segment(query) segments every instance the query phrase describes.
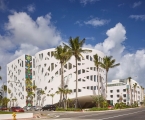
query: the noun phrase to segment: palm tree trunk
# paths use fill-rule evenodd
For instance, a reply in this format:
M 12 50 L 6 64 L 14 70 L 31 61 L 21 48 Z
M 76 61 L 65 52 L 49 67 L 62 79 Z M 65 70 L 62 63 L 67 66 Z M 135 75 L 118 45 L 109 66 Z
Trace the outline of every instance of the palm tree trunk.
M 63 63 L 61 63 L 61 89 L 65 88 L 64 87 L 64 83 L 63 80 L 64 82 L 63 78 L 64 80 L 63 75 Z M 62 106 L 61 102 L 62 104 L 62 98 L 63 94 L 62 96 L 63 93 L 61 91 L 60 96 L 60 106 Z
M 99 87 L 100 78 L 98 69 L 97 68 L 98 80 L 98 109 L 100 106 L 99 95 L 100 93 L 99 94 L 100 90 L 100 85 Z
M 107 77 L 108 71 L 106 71 L 106 101 L 107 99 Z
M 65 107 L 67 110 L 67 93 L 66 96 L 66 100 Z
M 53 104 L 53 96 L 52 98 L 52 106 Z
M 75 100 L 76 104 L 75 102 L 75 108 L 78 108 L 78 75 L 77 62 L 77 58 L 75 56 L 76 64 L 76 102 Z

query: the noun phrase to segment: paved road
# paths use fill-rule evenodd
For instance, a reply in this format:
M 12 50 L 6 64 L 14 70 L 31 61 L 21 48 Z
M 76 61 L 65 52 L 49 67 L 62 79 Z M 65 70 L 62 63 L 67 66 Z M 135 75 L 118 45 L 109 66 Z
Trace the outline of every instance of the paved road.
M 90 112 L 74 113 L 66 113 L 60 114 L 56 117 L 53 119 L 50 120 L 145 120 L 145 108 L 136 108 L 134 109 L 120 110 L 114 111 L 98 112 Z

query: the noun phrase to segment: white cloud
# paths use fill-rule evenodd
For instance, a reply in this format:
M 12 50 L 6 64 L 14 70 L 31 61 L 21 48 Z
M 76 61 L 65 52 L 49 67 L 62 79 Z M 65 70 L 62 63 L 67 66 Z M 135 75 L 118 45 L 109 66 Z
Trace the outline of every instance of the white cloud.
M 73 24 L 79 24 L 77 25 L 82 26 L 84 25 L 80 22 L 82 21 L 77 20 L 79 21 L 77 21 Z
M 21 44 L 19 49 L 16 50 L 14 56 L 16 58 L 24 54 L 31 55 L 35 55 L 36 51 L 37 52 L 41 50 L 36 46 L 34 46 L 30 44 Z
M 32 4 L 27 6 L 27 10 L 30 12 L 34 12 L 35 10 L 35 6 L 36 5 Z
M 145 15 L 130 15 L 129 17 L 133 19 L 140 20 L 138 19 L 142 20 L 145 20 Z
M 116 63 L 120 63 L 121 65 L 115 68 L 109 70 L 109 73 L 108 78 L 110 82 L 113 79 L 122 79 L 130 77 L 134 78 L 137 81 L 142 85 L 144 85 L 145 88 L 145 80 L 144 82 L 145 74 L 144 75 L 145 67 L 145 49 L 139 50 L 138 50 L 134 53 L 130 53 L 126 51 L 125 52 L 125 47 L 123 44 L 126 39 L 126 31 L 124 26 L 120 23 L 119 22 L 116 26 L 110 29 L 106 32 L 107 36 L 103 43 L 99 43 L 94 46 L 93 46 L 89 44 L 83 47 L 94 48 L 103 52 L 107 55 L 109 55 L 113 56 L 114 59 L 116 59 Z M 135 77 L 136 76 L 138 77 Z
M 12 39 L 15 44 L 25 43 L 29 44 L 33 44 L 33 45 L 41 47 L 39 48 L 44 48 L 53 47 L 57 45 L 58 45 L 61 40 L 60 32 L 56 30 L 55 26 L 53 26 L 50 20 L 51 18 L 51 14 L 47 14 L 47 15 L 43 17 L 43 16 L 38 17 L 35 22 L 28 14 L 24 13 L 26 12 L 21 12 L 19 13 L 15 12 L 14 14 L 9 16 L 9 21 L 6 25 L 5 27 L 7 31 L 11 34 Z
M 80 3 L 84 5 L 86 5 L 88 3 L 93 3 L 97 1 L 101 1 L 99 0 L 80 0 Z
M 5 9 L 6 11 L 7 7 L 5 3 L 4 4 L 4 0 L 0 0 L 0 10 L 4 11 Z
M 5 30 L 6 34 L 5 35 L 1 35 L 0 33 L 0 66 L 2 66 L 2 70 L 0 72 L 0 77 L 1 75 L 4 81 L 6 80 L 6 64 L 18 57 L 24 54 L 28 54 L 33 55 L 37 52 L 41 50 L 46 49 L 53 47 L 55 47 L 61 43 L 62 41 L 61 35 L 59 31 L 57 31 L 57 28 L 52 24 L 51 19 L 51 15 L 50 13 L 45 16 L 41 16 L 34 20 L 26 13 L 24 12 L 17 12 L 13 11 L 12 13 L 13 14 L 8 16 L 8 21 L 9 22 L 5 23 Z M 1 85 L 1 81 L 0 83 Z
M 94 18 L 88 21 L 84 21 L 85 24 L 87 24 L 97 27 L 98 26 L 102 26 L 109 23 L 110 21 L 111 20 L 107 20 L 96 18 Z
M 135 8 L 141 5 L 143 3 L 139 1 L 137 2 L 135 2 L 132 7 Z

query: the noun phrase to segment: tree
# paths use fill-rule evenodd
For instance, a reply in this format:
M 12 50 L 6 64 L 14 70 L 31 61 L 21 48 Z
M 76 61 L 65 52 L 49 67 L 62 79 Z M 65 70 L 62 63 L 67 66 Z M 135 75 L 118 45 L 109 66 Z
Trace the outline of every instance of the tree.
M 98 58 L 98 55 L 96 54 L 93 57 L 94 57 L 94 64 L 95 64 L 97 71 L 97 80 L 98 80 L 98 95 L 100 95 L 100 86 L 99 87 L 100 79 L 99 79 L 100 77 L 99 77 L 99 67 L 101 66 L 101 62 L 99 62 L 99 58 Z M 98 109 L 100 107 L 100 102 L 98 101 Z M 100 100 L 98 99 L 98 100 Z M 99 97 L 98 97 L 99 98 Z
M 10 100 L 11 99 L 9 99 L 5 97 L 2 99 L 2 106 L 6 106 L 7 108 L 7 105 Z
M 106 71 L 106 95 L 107 93 L 107 81 L 108 83 L 107 76 L 110 68 L 113 68 L 120 65 L 120 63 L 115 64 L 115 59 L 112 59 L 112 56 L 105 56 L 103 59 L 103 63 L 101 63 L 101 67 L 105 69 Z
M 12 99 L 13 103 L 13 108 L 14 106 L 14 102 L 18 100 L 15 98 Z
M 3 85 L 2 88 L 3 90 L 5 95 L 3 96 L 6 96 L 7 90 L 7 85 Z
M 105 100 L 105 98 L 102 95 L 97 95 L 97 96 L 91 96 L 93 100 L 92 102 L 96 104 L 96 107 L 98 107 L 98 104 L 100 104 L 100 106 L 104 107 L 104 104 L 103 104 Z M 101 104 L 100 103 L 101 103 Z
M 53 98 L 55 94 L 50 94 L 49 96 L 53 97 L 52 98 L 52 105 L 53 103 Z
M 78 64 L 78 63 L 76 62 L 81 61 L 81 57 L 83 60 L 84 58 L 81 53 L 91 52 L 91 50 L 83 49 L 82 48 L 83 44 L 84 46 L 85 40 L 86 39 L 80 40 L 79 37 L 74 38 L 74 40 L 71 36 L 69 40 L 69 45 L 67 45 L 64 43 L 63 43 L 68 49 L 68 55 L 73 56 L 75 57 L 76 69 L 76 99 L 75 108 L 77 108 L 78 102 L 78 66 L 77 68 Z
M 130 106 L 132 103 L 132 92 L 131 79 L 133 78 L 129 77 L 128 78 L 130 90 Z
M 56 91 L 56 94 L 61 94 L 62 96 L 64 96 L 64 89 L 61 88 L 58 88 L 58 91 Z M 61 98 L 60 98 L 60 101 L 59 101 L 59 107 L 62 106 L 61 103 L 62 103 L 62 101 Z M 64 107 L 64 103 L 63 103 L 63 107 Z M 61 96 L 60 97 L 61 97 Z
M 64 79 L 63 81 L 64 77 L 63 78 L 64 70 L 64 66 L 66 62 L 70 59 L 70 55 L 68 54 L 68 50 L 66 46 L 64 46 L 64 47 L 60 45 L 61 46 L 59 46 L 56 48 L 54 53 L 53 54 L 56 59 L 60 61 L 61 67 L 61 89 L 64 89 Z M 60 93 L 60 104 L 62 100 L 62 93 Z
M 68 89 L 65 89 L 64 92 L 66 101 L 65 99 L 65 107 L 67 110 L 67 95 L 72 93 L 72 90 Z
M 137 83 L 135 83 L 134 85 L 133 83 L 134 93 L 134 103 L 135 101 L 135 92 L 137 85 Z

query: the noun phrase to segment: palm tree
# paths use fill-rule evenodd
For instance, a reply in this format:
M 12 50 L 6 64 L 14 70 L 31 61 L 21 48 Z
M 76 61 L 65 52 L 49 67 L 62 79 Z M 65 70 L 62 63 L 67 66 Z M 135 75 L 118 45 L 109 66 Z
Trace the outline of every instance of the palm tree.
M 53 94 L 48 95 L 52 97 L 52 106 L 53 104 L 53 98 L 55 94 L 51 93 Z
M 105 56 L 103 59 L 103 63 L 101 63 L 101 67 L 105 69 L 106 71 L 106 96 L 107 94 L 107 81 L 108 83 L 107 76 L 110 68 L 113 68 L 120 65 L 120 63 L 115 64 L 115 59 L 112 59 L 112 56 Z
M 63 78 L 64 70 L 64 66 L 66 62 L 70 59 L 70 56 L 68 54 L 68 50 L 66 46 L 64 46 L 64 47 L 60 45 L 61 46 L 59 46 L 56 48 L 54 53 L 53 54 L 56 59 L 60 61 L 61 67 L 61 89 L 64 89 L 64 79 L 63 81 L 64 77 Z M 62 93 L 60 93 L 60 104 L 62 100 Z
M 96 54 L 94 55 L 94 63 L 97 69 L 97 80 L 98 80 L 98 96 L 99 96 L 100 93 L 100 86 L 99 87 L 100 79 L 99 78 L 101 78 L 99 77 L 99 68 L 101 64 L 101 62 L 99 62 L 99 58 L 98 58 L 98 55 Z M 98 109 L 100 107 L 100 103 L 98 98 Z M 99 98 L 99 97 L 98 97 Z
M 13 103 L 13 108 L 14 106 L 14 102 L 18 100 L 15 98 L 12 99 Z
M 134 93 L 134 103 L 135 101 L 135 92 L 137 84 L 136 82 L 134 85 L 133 83 Z
M 38 88 L 37 87 L 36 85 L 33 85 L 33 89 L 34 91 Z
M 6 97 L 7 89 L 7 85 L 3 85 L 2 87 L 5 94 Z
M 57 92 L 56 90 L 56 94 L 61 94 L 59 103 L 59 107 L 62 106 L 62 104 L 61 106 L 62 101 L 61 97 L 64 96 L 64 89 L 60 88 L 59 87 Z M 63 102 L 63 104 L 64 104 L 64 103 Z M 63 105 L 63 107 L 64 107 L 64 106 Z
M 132 92 L 131 79 L 133 78 L 129 77 L 128 78 L 130 89 L 130 106 L 132 103 Z
M 83 44 L 84 46 L 85 40 L 86 39 L 80 40 L 79 37 L 74 38 L 74 40 L 71 36 L 69 40 L 69 45 L 65 45 L 67 44 L 63 43 L 68 49 L 70 51 L 68 52 L 70 56 L 74 56 L 75 57 L 76 67 L 76 99 L 75 108 L 77 108 L 78 100 L 78 67 L 77 69 L 78 63 L 76 62 L 81 61 L 81 57 L 83 60 L 84 58 L 81 53 L 92 52 L 91 50 L 83 49 L 82 48 Z
M 65 99 L 66 102 L 65 105 L 66 110 L 67 108 L 67 95 L 72 93 L 72 90 L 68 89 L 65 89 L 64 92 L 66 101 Z

